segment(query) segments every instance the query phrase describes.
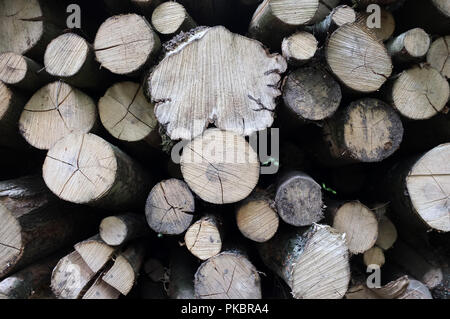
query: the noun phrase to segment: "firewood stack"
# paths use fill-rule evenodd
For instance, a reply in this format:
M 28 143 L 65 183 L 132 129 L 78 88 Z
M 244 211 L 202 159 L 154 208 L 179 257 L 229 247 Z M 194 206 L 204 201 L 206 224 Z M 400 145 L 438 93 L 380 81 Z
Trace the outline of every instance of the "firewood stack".
M 281 298 L 448 299 L 450 292 L 449 254 L 450 208 L 450 0 L 188 0 L 178 1 L 146 0 L 100 1 L 0 0 L 0 259 L 0 298 L 116 299 L 121 298 Z M 66 18 L 80 19 L 80 28 L 68 28 Z M 72 1 L 79 5 L 79 15 L 65 11 Z M 380 272 L 378 283 L 372 286 L 373 270 Z

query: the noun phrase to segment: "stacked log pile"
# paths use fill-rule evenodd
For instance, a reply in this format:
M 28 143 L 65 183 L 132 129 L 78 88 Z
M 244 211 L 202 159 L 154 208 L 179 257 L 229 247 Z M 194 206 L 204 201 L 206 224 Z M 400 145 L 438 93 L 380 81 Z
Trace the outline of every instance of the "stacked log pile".
M 450 28 L 450 1 L 433 0 L 204 0 L 198 1 L 128 0 L 76 1 L 81 8 L 80 27 L 67 26 L 68 1 L 24 0 L 0 0 L 0 298 L 118 299 L 126 296 L 148 299 L 270 298 L 321 299 L 448 299 L 450 292 L 448 235 L 450 230 Z

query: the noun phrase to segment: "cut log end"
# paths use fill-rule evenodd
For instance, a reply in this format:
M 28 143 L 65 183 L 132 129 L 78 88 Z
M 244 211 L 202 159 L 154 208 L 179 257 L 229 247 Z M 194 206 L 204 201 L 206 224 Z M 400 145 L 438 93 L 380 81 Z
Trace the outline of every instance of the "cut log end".
M 261 299 L 260 276 L 256 269 L 246 257 L 239 253 L 231 252 L 223 252 L 218 255 L 213 257 L 206 261 L 200 266 L 195 275 L 194 287 L 196 297 L 200 299 Z
M 428 63 L 437 70 L 448 79 L 450 78 L 450 36 L 446 36 L 437 39 L 432 43 L 427 55 L 427 63 Z
M 333 115 L 339 106 L 341 101 L 342 95 L 340 85 L 326 71 L 312 67 L 304 67 L 296 70 L 290 74 L 285 81 L 283 93 L 283 101 L 288 108 L 302 120 L 320 121 Z
M 318 42 L 313 34 L 306 32 L 302 31 L 294 34 L 284 39 L 282 43 L 282 52 L 288 63 L 294 66 L 298 66 L 312 59 L 316 53 L 318 49 Z
M 43 176 L 46 183 L 50 190 L 64 200 L 76 203 L 88 203 L 96 200 L 110 190 L 115 181 L 117 168 L 117 160 L 111 145 L 96 135 L 90 134 L 71 134 L 56 143 L 49 151 L 45 160 L 43 168 Z
M 270 1 L 266 1 L 271 11 L 276 18 L 286 24 L 294 26 L 297 26 L 308 23 L 315 15 L 318 9 L 319 4 L 319 0 L 272 0 Z
M 5 274 L 16 264 L 23 252 L 22 236 L 21 227 L 19 223 L 12 213 L 4 206 L 0 203 L 0 219 L 2 222 L 0 228 L 0 278 Z
M 94 47 L 96 53 L 97 59 L 103 67 L 114 73 L 122 75 L 131 75 L 141 70 L 151 62 L 158 52 L 160 48 L 160 40 L 147 21 L 144 17 L 134 14 L 129 14 L 110 17 L 100 27 L 95 38 Z
M 25 56 L 11 52 L 7 52 L 0 54 L 0 80 L 5 83 L 13 85 L 19 83 L 25 79 L 28 70 L 28 67 Z
M 76 244 L 74 247 L 77 252 L 81 257 L 87 266 L 95 273 L 101 270 L 111 257 L 116 249 L 111 247 L 102 241 L 98 236 L 94 236 L 94 237 Z
M 73 33 L 68 33 L 60 36 L 51 41 L 46 50 L 44 58 L 44 62 L 47 72 L 53 76 L 62 77 L 72 77 L 78 73 L 86 62 L 89 52 L 89 45 L 85 39 Z
M 44 33 L 44 24 L 42 20 L 43 14 L 39 2 L 36 0 L 5 0 L 0 3 L 0 28 L 3 32 L 0 36 L 0 52 L 15 52 L 19 54 L 23 54 L 31 50 L 41 39 Z
M 208 202 L 218 204 L 234 203 L 247 197 L 255 187 L 259 178 L 260 167 L 257 154 L 246 141 L 245 138 L 229 131 L 223 131 L 216 129 L 209 129 L 203 135 L 196 138 L 183 148 L 183 153 L 181 159 L 181 168 L 183 177 L 189 186 L 199 197 Z
M 169 179 L 161 182 L 154 186 L 148 197 L 145 210 L 148 224 L 154 231 L 162 234 L 175 235 L 183 233 L 188 228 L 192 221 L 195 208 L 195 204 L 193 195 L 184 181 L 173 179 Z
M 108 89 L 103 97 L 99 101 L 98 105 L 101 122 L 111 135 L 118 139 L 130 142 L 140 141 L 147 138 L 152 134 L 157 134 L 157 121 L 154 115 L 154 105 L 146 100 L 142 88 L 139 84 L 131 82 L 121 82 L 114 85 Z
M 440 231 L 446 232 L 450 231 L 450 218 L 449 214 L 450 208 L 450 202 L 448 198 L 450 194 L 450 168 L 448 159 L 450 158 L 450 144 L 448 143 L 439 146 L 426 153 L 412 168 L 406 178 L 406 186 L 410 199 L 415 211 L 420 217 L 423 222 L 431 228 Z
M 201 134 L 210 123 L 214 123 L 216 127 L 243 135 L 249 135 L 270 126 L 273 121 L 273 111 L 276 105 L 275 100 L 281 93 L 279 89 L 281 74 L 287 69 L 287 64 L 283 57 L 277 54 L 271 55 L 256 41 L 231 32 L 221 26 L 209 28 L 199 28 L 180 38 L 181 42 L 175 42 L 162 61 L 157 65 L 148 78 L 148 95 L 156 103 L 155 114 L 159 122 L 166 128 L 168 136 L 173 140 L 182 139 L 189 140 Z M 187 59 L 193 63 L 190 68 L 181 67 Z
M 378 223 L 374 214 L 369 208 L 359 202 L 348 202 L 339 207 L 337 211 L 334 214 L 332 226 L 341 233 L 345 233 L 345 236 L 349 251 L 354 254 L 363 253 L 374 246 L 378 235 Z
M 189 227 L 184 237 L 187 249 L 196 257 L 202 260 L 206 260 L 216 255 L 221 252 L 222 246 L 222 239 L 219 228 L 218 221 L 214 218 L 207 216 L 202 218 Z
M 376 246 L 375 246 L 364 252 L 363 257 L 364 264 L 367 266 L 374 265 L 381 267 L 385 264 L 385 258 L 384 253 L 382 249 Z
M 356 18 L 356 13 L 354 9 L 348 6 L 344 5 L 343 5 L 334 9 L 331 18 L 334 24 L 339 27 L 347 23 L 351 23 L 355 22 Z
M 163 3 L 156 8 L 153 12 L 151 20 L 153 25 L 157 32 L 166 35 L 174 34 L 180 31 L 187 31 L 197 26 L 189 15 L 184 7 L 179 3 L 171 1 Z
M 388 52 L 396 61 L 400 62 L 410 62 L 417 61 L 426 55 L 430 46 L 431 42 L 431 38 L 423 29 L 419 28 L 415 28 L 405 32 L 389 41 L 386 45 Z
M 379 43 L 375 37 L 358 26 L 358 23 L 350 23 L 342 26 L 333 33 L 328 40 L 326 47 L 326 59 L 333 73 L 348 87 L 356 91 L 367 93 L 376 91 L 380 88 L 391 74 L 392 70 L 392 62 L 383 44 Z
M 404 116 L 410 119 L 419 120 L 431 118 L 444 108 L 449 99 L 450 93 L 449 83 L 444 76 L 439 73 L 436 69 L 425 65 L 419 65 L 405 71 L 394 81 L 392 89 L 392 94 L 391 98 L 393 102 L 393 106 Z
M 324 128 L 325 139 L 329 140 L 329 145 L 331 153 L 334 158 L 346 158 L 350 161 L 365 162 L 378 162 L 383 160 L 392 155 L 400 146 L 403 136 L 403 126 L 400 118 L 396 112 L 388 105 L 380 100 L 371 98 L 364 98 L 353 102 L 336 117 L 329 120 Z
M 392 247 L 397 239 L 397 231 L 395 226 L 387 217 L 383 216 L 379 221 L 378 232 L 378 237 L 376 243 L 377 246 L 384 250 L 387 250 Z
M 19 127 L 22 135 L 29 144 L 39 149 L 48 150 L 58 141 L 64 137 L 72 133 L 88 133 L 93 129 L 96 123 L 97 112 L 95 103 L 91 98 L 80 91 L 65 83 L 59 81 L 47 85 L 34 94 L 25 106 L 23 111 L 19 120 Z
M 117 246 L 121 244 L 126 240 L 128 232 L 127 224 L 121 219 L 115 216 L 111 216 L 102 220 L 102 221 L 99 227 L 100 231 L 100 237 L 109 245 L 113 246 Z
M 277 211 L 283 221 L 294 226 L 307 226 L 319 221 L 323 216 L 323 206 L 321 186 L 310 177 L 301 173 L 295 173 L 282 179 L 276 191 L 275 200 Z
M 315 226 L 317 229 L 313 232 L 311 237 L 306 244 L 299 258 L 294 262 L 292 276 L 292 293 L 295 299 L 338 299 L 342 298 L 347 290 L 350 279 L 350 271 L 348 261 L 348 251 L 341 234 L 328 227 L 321 227 Z
M 279 223 L 279 218 L 277 212 L 273 209 L 268 201 L 264 200 L 252 200 L 241 206 L 238 210 L 236 215 L 237 225 L 242 234 L 247 238 L 257 242 L 264 242 L 269 240 L 274 236 L 278 229 Z

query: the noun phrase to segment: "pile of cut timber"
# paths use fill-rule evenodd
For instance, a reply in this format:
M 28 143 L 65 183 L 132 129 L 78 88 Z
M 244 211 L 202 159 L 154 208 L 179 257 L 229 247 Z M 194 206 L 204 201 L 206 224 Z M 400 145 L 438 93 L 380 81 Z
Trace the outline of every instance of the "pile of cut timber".
M 69 1 L 23 0 L 0 0 L 0 298 L 115 299 L 119 298 L 170 299 L 210 298 L 381 299 L 447 299 L 450 294 L 450 113 L 450 0 L 129 0 L 75 1 L 81 6 L 80 27 L 67 24 Z

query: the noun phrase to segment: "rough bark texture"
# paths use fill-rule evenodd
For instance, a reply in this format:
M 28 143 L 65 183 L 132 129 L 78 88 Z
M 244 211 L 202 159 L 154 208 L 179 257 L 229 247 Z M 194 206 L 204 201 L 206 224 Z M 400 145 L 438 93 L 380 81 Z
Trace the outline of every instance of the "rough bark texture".
M 46 188 L 41 178 L 36 176 L 31 176 L 13 180 L 0 182 L 0 214 L 2 222 L 0 229 L 0 278 L 52 253 L 68 245 L 72 244 L 84 236 L 93 232 L 101 216 L 85 209 L 79 207 L 57 202 L 55 198 Z
M 67 201 L 86 204 L 115 210 L 128 209 L 143 203 L 151 183 L 150 177 L 135 161 L 116 147 L 97 136 L 92 134 L 71 134 L 56 143 L 48 152 L 43 168 L 43 176 L 48 188 L 59 197 Z
M 347 290 L 350 278 L 349 255 L 344 236 L 328 226 L 315 224 L 309 228 L 303 228 L 293 232 L 285 232 L 281 233 L 268 242 L 263 244 L 258 249 L 265 264 L 285 281 L 291 288 L 293 297 L 299 299 L 339 299 L 343 297 Z
M 185 250 L 180 247 L 172 252 L 171 256 L 170 267 L 170 279 L 169 283 L 168 294 L 169 298 L 174 299 L 195 299 L 194 284 L 194 276 L 196 268 L 195 264 L 191 258 Z
M 172 235 L 177 235 L 182 233 L 188 228 L 192 221 L 195 210 L 195 205 L 194 198 L 186 183 L 180 180 L 174 179 L 168 179 L 160 182 L 153 187 L 147 199 L 145 210 L 148 225 L 157 233 Z
M 285 72 L 287 64 L 283 57 L 277 54 L 270 55 L 257 41 L 232 33 L 223 27 L 219 26 L 210 28 L 201 27 L 179 35 L 166 45 L 166 55 L 153 70 L 146 81 L 148 89 L 147 94 L 155 104 L 155 114 L 158 120 L 167 131 L 167 135 L 173 140 L 182 139 L 191 139 L 201 134 L 210 123 L 215 123 L 216 127 L 243 135 L 249 135 L 256 131 L 264 129 L 273 123 L 273 111 L 276 105 L 275 100 L 281 93 L 279 89 L 281 74 Z M 192 61 L 188 68 L 184 62 L 187 60 Z

